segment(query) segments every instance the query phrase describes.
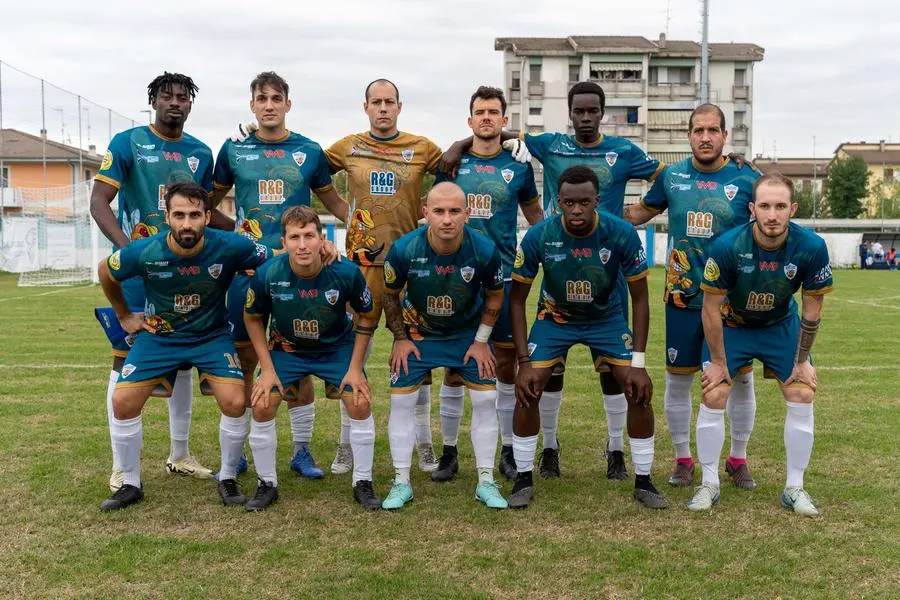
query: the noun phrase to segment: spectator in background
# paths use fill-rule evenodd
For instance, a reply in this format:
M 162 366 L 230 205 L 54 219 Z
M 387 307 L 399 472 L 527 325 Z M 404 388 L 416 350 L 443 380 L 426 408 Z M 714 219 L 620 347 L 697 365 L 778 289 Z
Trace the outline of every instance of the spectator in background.
M 891 247 L 887 255 L 888 268 L 892 271 L 896 269 L 897 265 L 896 252 L 894 247 Z
M 861 241 L 858 250 L 860 262 L 860 269 L 866 269 L 866 261 L 868 254 L 868 247 L 865 241 Z
M 871 253 L 873 256 L 873 261 L 879 263 L 884 261 L 884 253 L 882 244 L 876 241 L 871 244 Z

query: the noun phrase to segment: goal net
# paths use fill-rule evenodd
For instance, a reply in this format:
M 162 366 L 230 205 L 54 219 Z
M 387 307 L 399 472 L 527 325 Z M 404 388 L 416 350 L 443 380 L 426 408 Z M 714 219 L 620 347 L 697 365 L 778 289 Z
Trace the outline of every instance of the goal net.
M 0 203 L 0 234 L 2 241 L 0 256 L 0 269 L 19 274 L 18 286 L 60 286 L 86 284 L 97 281 L 96 266 L 100 259 L 110 253 L 111 245 L 99 231 L 91 218 L 89 208 L 91 183 L 43 188 L 5 188 Z

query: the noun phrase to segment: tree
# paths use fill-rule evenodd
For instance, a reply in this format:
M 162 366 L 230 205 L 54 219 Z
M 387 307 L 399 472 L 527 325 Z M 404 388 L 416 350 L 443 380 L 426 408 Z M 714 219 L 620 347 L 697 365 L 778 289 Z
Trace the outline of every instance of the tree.
M 828 218 L 830 214 L 828 207 L 822 196 L 821 192 L 817 193 L 814 204 L 813 189 L 811 185 L 807 185 L 795 192 L 793 200 L 798 204 L 798 210 L 794 217 L 799 219 L 822 218 Z
M 884 181 L 878 180 L 873 183 L 870 188 L 870 195 L 875 199 L 875 218 L 895 219 L 900 217 L 900 182 L 894 181 Z
M 837 219 L 846 218 L 856 218 L 866 210 L 860 201 L 866 197 L 868 176 L 868 168 L 866 163 L 861 157 L 844 157 L 833 160 L 829 165 L 825 184 L 828 204 L 831 210 L 832 217 Z

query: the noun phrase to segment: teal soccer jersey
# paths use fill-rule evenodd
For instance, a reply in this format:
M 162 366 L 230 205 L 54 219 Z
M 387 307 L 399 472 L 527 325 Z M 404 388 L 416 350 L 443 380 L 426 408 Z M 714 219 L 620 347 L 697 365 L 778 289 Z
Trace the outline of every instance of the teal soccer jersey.
M 480 322 L 484 291 L 503 290 L 503 273 L 498 249 L 490 238 L 468 226 L 464 227 L 463 239 L 460 247 L 454 254 L 442 255 L 434 251 L 429 240 L 429 229 L 426 225 L 405 235 L 393 244 L 384 265 L 385 285 L 392 290 L 401 290 L 406 286 L 404 321 L 410 330 L 411 338 L 436 337 L 452 339 L 462 335 L 470 335 Z
M 543 278 L 538 305 L 537 319 L 551 319 L 559 323 L 591 323 L 603 321 L 611 317 L 624 318 L 616 284 L 620 271 L 628 282 L 648 276 L 645 253 L 635 229 L 627 222 L 608 213 L 597 211 L 594 229 L 584 237 L 574 237 L 566 231 L 562 215 L 550 218 L 532 227 L 525 235 L 518 251 L 512 278 L 517 281 L 530 284 L 537 275 L 539 265 L 543 265 Z
M 229 321 L 225 306 L 225 295 L 236 271 L 257 268 L 271 255 L 269 249 L 237 234 L 206 228 L 202 242 L 187 252 L 176 245 L 168 233 L 163 233 L 132 243 L 110 255 L 106 262 L 112 277 L 120 282 L 133 277 L 142 277 L 146 291 L 146 319 L 159 335 L 182 337 L 203 335 L 225 327 Z
M 214 175 L 214 186 L 218 189 L 228 189 L 235 186 L 235 231 L 271 248 L 281 248 L 281 217 L 285 210 L 294 205 L 311 205 L 310 191 L 322 192 L 332 188 L 330 169 L 322 148 L 315 142 L 297 133 L 288 132 L 284 139 L 274 142 L 264 141 L 253 134 L 244 142 L 225 141 L 218 155 Z
M 589 166 L 598 177 L 600 188 L 600 209 L 616 216 L 623 215 L 625 188 L 629 179 L 653 180 L 662 168 L 662 164 L 654 159 L 628 139 L 601 135 L 593 144 L 583 145 L 576 141 L 575 136 L 558 133 L 545 133 L 534 135 L 522 132 L 521 136 L 531 154 L 543 165 L 543 200 L 545 217 L 549 217 L 559 212 L 557 201 L 558 179 L 567 168 L 576 165 Z
M 725 295 L 727 302 L 723 309 L 723 317 L 730 326 L 768 327 L 797 314 L 797 304 L 793 295 L 802 287 L 804 295 L 822 295 L 832 290 L 832 275 L 827 248 L 823 239 L 814 233 L 794 223 L 790 223 L 786 242 L 779 249 L 772 251 L 762 249 L 754 238 L 755 221 L 725 233 L 715 242 L 710 250 L 703 275 L 702 291 L 710 294 Z
M 300 354 L 319 354 L 324 348 L 352 339 L 352 323 L 346 312 L 347 303 L 358 315 L 372 311 L 372 295 L 361 272 L 352 262 L 342 261 L 323 266 L 317 276 L 308 279 L 298 276 L 291 267 L 288 254 L 281 254 L 255 271 L 246 296 L 245 313 L 266 323 L 270 315 L 269 344 L 271 349 Z
M 95 179 L 111 185 L 118 189 L 118 222 L 125 235 L 132 240 L 137 240 L 168 231 L 168 226 L 165 221 L 165 207 L 164 196 L 166 185 L 178 182 L 192 181 L 201 185 L 208 190 L 212 190 L 213 166 L 212 153 L 208 146 L 186 133 L 177 139 L 165 137 L 150 125 L 137 127 L 115 135 L 111 141 Z
M 753 185 L 760 175 L 749 168 L 740 169 L 728 159 L 716 171 L 701 171 L 694 167 L 691 157 L 674 164 L 666 165 L 643 200 L 642 205 L 656 212 L 668 211 L 668 256 L 666 285 L 664 291 L 664 303 L 680 308 L 702 309 L 703 297 L 700 287 L 708 250 L 714 240 L 722 233 L 750 221 L 749 204 L 752 198 Z
M 461 187 L 466 195 L 470 226 L 488 235 L 497 246 L 500 254 L 505 280 L 510 278 L 516 251 L 517 238 L 518 206 L 539 201 L 532 165 L 516 162 L 508 151 L 501 151 L 492 156 L 483 156 L 470 151 L 462 155 L 456 178 L 451 180 Z M 436 176 L 435 183 L 448 180 L 440 170 Z

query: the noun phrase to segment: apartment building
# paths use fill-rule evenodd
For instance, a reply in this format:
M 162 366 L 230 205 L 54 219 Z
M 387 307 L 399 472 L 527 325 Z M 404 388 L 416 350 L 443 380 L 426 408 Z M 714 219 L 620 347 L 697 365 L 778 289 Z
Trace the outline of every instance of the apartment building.
M 689 114 L 700 100 L 700 44 L 692 41 L 670 40 L 661 35 L 656 41 L 637 36 L 572 36 L 564 38 L 495 38 L 495 50 L 503 52 L 504 82 L 511 128 L 532 132 L 573 132 L 568 119 L 567 95 L 570 88 L 578 81 L 594 81 L 603 87 L 606 97 L 605 121 L 600 128 L 604 134 L 628 138 L 657 158 L 669 164 L 690 156 L 690 147 L 687 138 Z M 726 149 L 751 156 L 753 88 L 753 68 L 763 57 L 764 49 L 752 43 L 711 43 L 709 54 L 709 99 L 724 110 L 730 141 Z M 627 201 L 635 201 L 645 190 L 645 185 L 632 182 L 626 191 Z

